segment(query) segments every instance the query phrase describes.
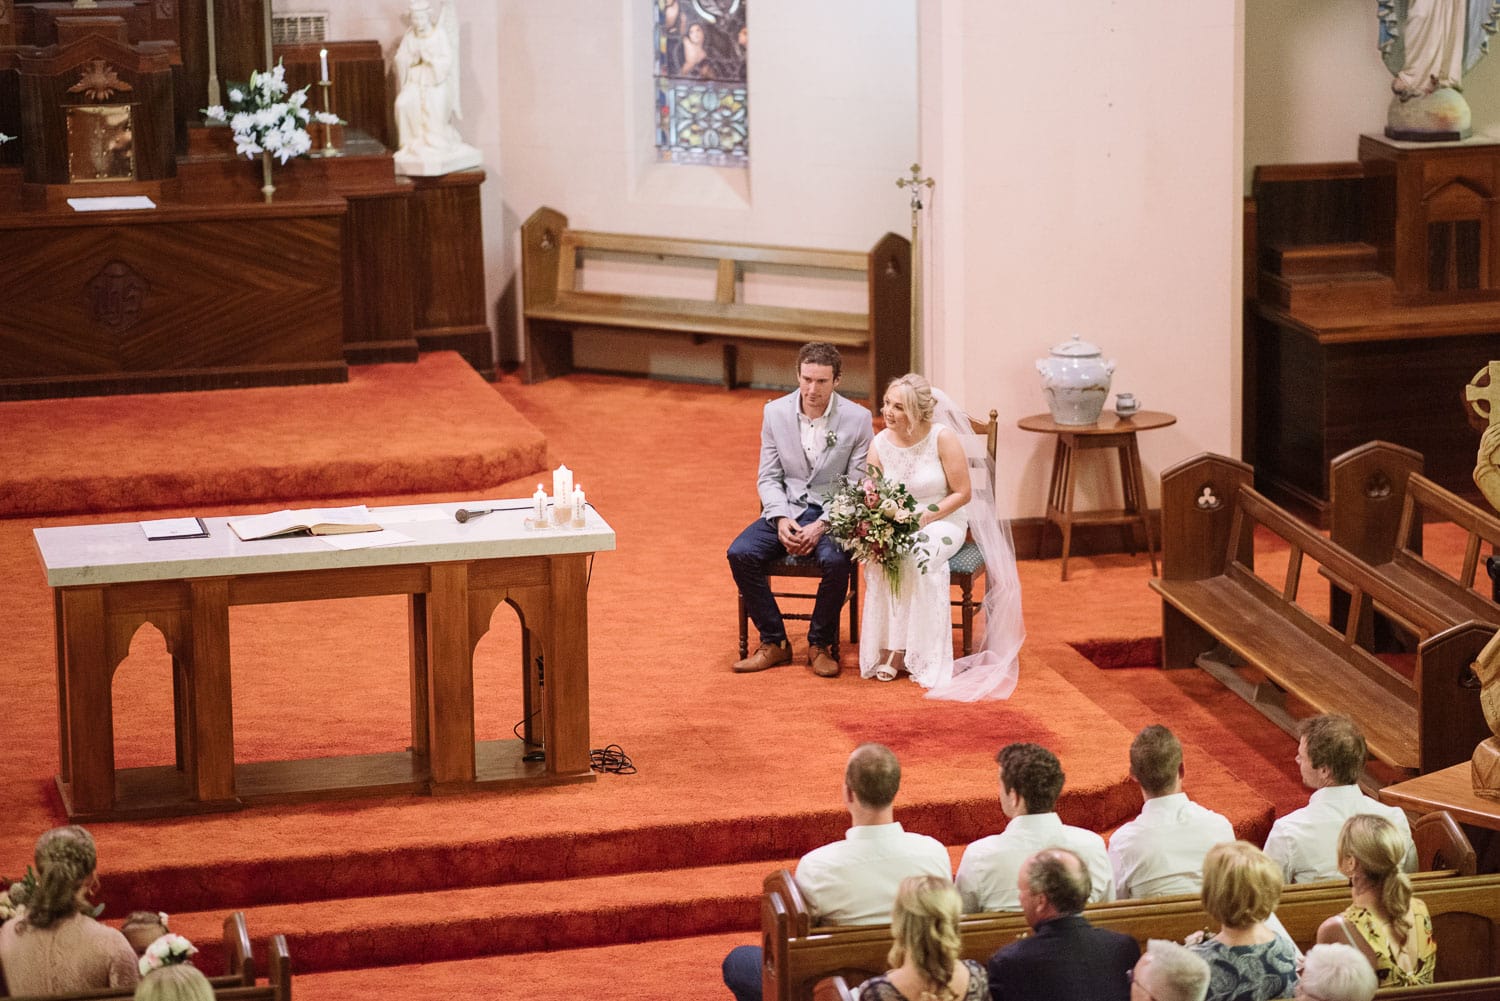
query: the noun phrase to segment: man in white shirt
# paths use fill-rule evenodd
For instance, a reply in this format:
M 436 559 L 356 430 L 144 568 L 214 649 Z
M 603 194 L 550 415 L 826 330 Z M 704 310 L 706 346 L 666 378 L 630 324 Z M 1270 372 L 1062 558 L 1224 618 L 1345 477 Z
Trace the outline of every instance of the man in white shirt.
M 934 838 L 904 831 L 901 824 L 894 821 L 892 804 L 900 783 L 900 764 L 893 752 L 882 744 L 868 743 L 856 748 L 849 758 L 844 777 L 843 795 L 852 823 L 843 840 L 814 849 L 800 859 L 794 877 L 817 925 L 888 925 L 899 884 L 907 876 L 932 875 L 951 880 L 951 864 L 946 847 Z M 762 949 L 758 946 L 740 946 L 731 951 L 722 964 L 724 982 L 739 1001 L 760 1001 L 762 994 Z
M 1089 902 L 1114 899 L 1113 877 L 1103 838 L 1091 831 L 1063 824 L 1054 809 L 1066 778 L 1058 760 L 1051 752 L 1033 743 L 1015 743 L 1002 748 L 998 755 L 1000 803 L 1009 821 L 1003 832 L 978 840 L 967 847 L 961 859 L 956 880 L 966 912 L 1021 910 L 1018 878 L 1023 862 L 1031 855 L 1046 848 L 1062 848 L 1075 854 L 1089 871 L 1091 888 Z
M 1144 801 L 1140 816 L 1117 829 L 1110 838 L 1108 852 L 1114 875 L 1116 899 L 1142 898 L 1201 892 L 1203 856 L 1216 844 L 1234 840 L 1233 827 L 1226 818 L 1189 800 L 1181 787 L 1185 773 L 1181 743 L 1165 726 L 1153 725 L 1142 729 L 1130 747 L 1130 773 L 1142 790 Z
M 1359 814 L 1375 814 L 1391 820 L 1408 844 L 1404 868 L 1409 872 L 1416 869 L 1416 854 L 1405 812 L 1364 795 L 1356 783 L 1368 757 L 1364 738 L 1351 719 L 1332 713 L 1301 722 L 1297 759 L 1303 783 L 1313 790 L 1307 805 L 1275 821 L 1264 846 L 1265 853 L 1282 866 L 1287 883 L 1344 878 L 1337 867 L 1336 844 L 1341 827 L 1349 817 Z

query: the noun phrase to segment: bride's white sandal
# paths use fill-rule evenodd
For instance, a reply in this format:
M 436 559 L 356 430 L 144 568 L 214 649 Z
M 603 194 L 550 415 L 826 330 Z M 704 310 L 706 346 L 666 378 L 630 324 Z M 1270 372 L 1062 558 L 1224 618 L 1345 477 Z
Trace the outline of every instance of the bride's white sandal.
M 889 652 L 883 660 L 877 664 L 874 675 L 877 680 L 883 682 L 892 682 L 899 676 L 900 669 L 896 662 L 897 652 Z

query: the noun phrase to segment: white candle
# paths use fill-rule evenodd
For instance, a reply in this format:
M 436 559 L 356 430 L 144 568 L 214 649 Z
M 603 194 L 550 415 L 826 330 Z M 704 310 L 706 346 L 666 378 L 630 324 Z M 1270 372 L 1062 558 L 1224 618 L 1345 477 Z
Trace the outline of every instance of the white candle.
M 320 50 L 321 78 L 321 82 L 328 82 L 330 78 L 329 73 L 328 50 L 324 48 Z
M 573 516 L 575 520 L 582 520 L 584 513 L 585 499 L 586 501 L 585 492 L 581 486 L 576 486 L 572 492 L 572 498 Z
M 547 495 L 543 485 L 539 483 L 536 491 L 533 496 L 533 522 L 538 525 L 544 524 L 546 517 Z
M 557 504 L 564 506 L 569 505 L 573 484 L 573 475 L 566 465 L 560 465 L 553 473 L 553 488 L 552 495 Z

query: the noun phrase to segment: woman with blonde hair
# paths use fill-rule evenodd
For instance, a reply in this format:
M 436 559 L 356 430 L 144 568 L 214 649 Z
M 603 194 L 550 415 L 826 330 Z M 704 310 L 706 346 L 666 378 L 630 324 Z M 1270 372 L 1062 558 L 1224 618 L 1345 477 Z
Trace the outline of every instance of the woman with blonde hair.
M 214 1001 L 215 996 L 212 986 L 203 973 L 188 963 L 174 963 L 153 970 L 142 977 L 134 993 L 134 1001 Z
M 988 978 L 984 968 L 972 960 L 959 960 L 961 903 L 959 893 L 949 880 L 936 876 L 912 876 L 901 881 L 893 909 L 891 929 L 893 944 L 886 960 L 894 967 L 883 975 L 872 978 L 861 986 L 858 996 L 864 1001 L 982 1001 L 989 998 Z
M 1293 945 L 1274 931 L 1268 923 L 1282 892 L 1283 878 L 1280 866 L 1255 846 L 1242 840 L 1215 845 L 1204 858 L 1201 900 L 1208 914 L 1222 926 L 1216 935 L 1188 946 L 1209 964 L 1211 975 L 1206 1001 L 1256 1001 L 1292 997 L 1297 979 L 1297 956 Z
M 892 381 L 885 392 L 881 411 L 885 427 L 870 444 L 866 461 L 871 472 L 905 487 L 916 503 L 917 526 L 926 540 L 919 542 L 919 553 L 903 557 L 894 583 L 886 568 L 869 562 L 864 569 L 866 585 L 859 658 L 862 677 L 891 681 L 904 671 L 934 698 L 969 701 L 1010 696 L 1018 676 L 1018 652 L 1024 637 L 1019 580 L 1008 526 L 999 519 L 991 486 L 994 476 L 987 459 L 982 476 L 973 477 L 960 435 L 973 435 L 970 419 L 922 375 L 911 372 Z M 962 548 L 971 533 L 985 572 L 984 637 L 976 653 L 954 662 L 949 562 Z
M 135 986 L 139 978 L 136 954 L 122 933 L 93 919 L 88 896 L 97 887 L 95 842 L 83 827 L 70 826 L 51 829 L 39 838 L 33 855 L 38 882 L 24 901 L 22 911 L 0 927 L 0 967 L 11 995 L 46 995 Z
M 1407 846 L 1394 825 L 1382 816 L 1361 814 L 1348 818 L 1339 834 L 1336 851 L 1340 872 L 1350 879 L 1352 902 L 1347 909 L 1323 922 L 1316 937 L 1319 943 L 1346 942 L 1360 950 L 1376 971 L 1381 988 L 1434 983 L 1436 952 L 1431 920 L 1425 904 L 1413 895 L 1412 885 L 1402 866 Z

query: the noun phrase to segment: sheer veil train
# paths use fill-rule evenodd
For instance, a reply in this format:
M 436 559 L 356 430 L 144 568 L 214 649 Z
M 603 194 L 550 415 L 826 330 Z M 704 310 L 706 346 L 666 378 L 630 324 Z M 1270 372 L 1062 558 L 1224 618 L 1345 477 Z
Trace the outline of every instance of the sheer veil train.
M 968 507 L 970 532 L 981 552 L 985 565 L 984 625 L 982 641 L 974 653 L 954 661 L 952 679 L 927 691 L 927 698 L 962 701 L 1008 698 L 1015 688 L 1019 671 L 1018 656 L 1025 635 L 1019 578 L 1009 524 L 1001 520 L 995 501 L 1000 492 L 991 457 L 984 455 L 985 468 L 971 476 L 972 494 Z M 945 392 L 934 387 L 934 422 L 945 424 L 964 437 L 974 433 L 968 417 Z

